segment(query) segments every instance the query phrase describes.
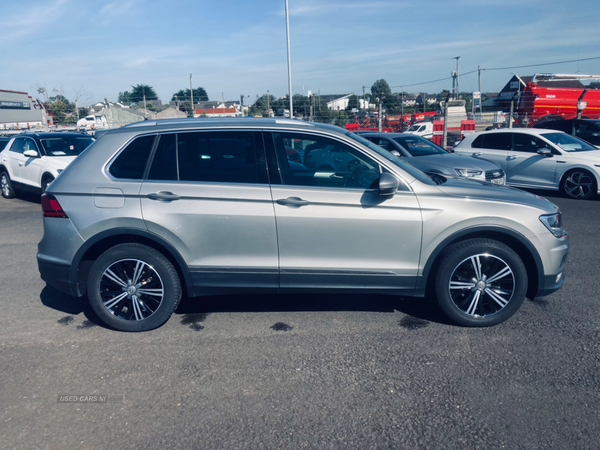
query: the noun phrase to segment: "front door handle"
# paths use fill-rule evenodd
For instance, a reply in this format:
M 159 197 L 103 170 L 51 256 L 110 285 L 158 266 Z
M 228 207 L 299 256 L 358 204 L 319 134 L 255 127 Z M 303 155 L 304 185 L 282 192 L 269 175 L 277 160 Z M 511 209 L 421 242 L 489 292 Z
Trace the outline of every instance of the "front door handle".
M 23 166 L 25 164 L 23 162 L 19 162 L 19 166 Z
M 168 202 L 169 201 L 173 201 L 181 199 L 182 198 L 178 195 L 167 191 L 158 191 L 160 192 L 148 194 L 147 196 L 149 199 Z
M 309 205 L 311 203 L 310 202 L 297 197 L 289 197 L 285 199 L 280 199 L 276 200 L 276 203 L 281 205 L 288 206 L 296 206 L 296 207 Z
M 477 156 L 481 156 L 481 153 L 479 152 L 475 153 L 473 153 L 472 156 L 477 157 Z
M 508 158 L 508 160 L 514 160 L 519 158 L 519 156 L 514 155 L 510 155 Z

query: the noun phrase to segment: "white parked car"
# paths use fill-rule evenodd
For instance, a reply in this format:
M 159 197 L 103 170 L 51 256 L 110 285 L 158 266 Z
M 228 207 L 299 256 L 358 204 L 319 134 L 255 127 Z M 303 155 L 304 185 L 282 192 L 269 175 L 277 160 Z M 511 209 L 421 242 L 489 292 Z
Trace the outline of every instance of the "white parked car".
M 580 199 L 589 199 L 597 193 L 600 185 L 600 150 L 586 142 L 578 138 L 557 130 L 515 128 L 517 129 L 504 129 L 470 134 L 453 149 L 457 153 L 496 162 L 506 173 L 506 184 L 511 186 L 555 190 L 559 190 L 568 197 Z
M 16 190 L 21 191 L 44 192 L 50 183 L 86 148 L 96 139 L 88 135 L 79 133 L 69 133 L 47 132 L 45 133 L 26 133 L 18 135 L 9 142 L 0 154 L 0 186 L 3 198 L 14 198 Z

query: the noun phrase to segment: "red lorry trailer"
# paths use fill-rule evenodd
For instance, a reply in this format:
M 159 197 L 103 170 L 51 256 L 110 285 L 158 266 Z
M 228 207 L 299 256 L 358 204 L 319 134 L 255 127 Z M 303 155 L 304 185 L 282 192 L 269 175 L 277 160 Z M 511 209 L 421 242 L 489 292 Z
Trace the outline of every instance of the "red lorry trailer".
M 600 78 L 598 75 L 536 74 L 530 82 L 526 84 L 518 99 L 516 112 L 523 125 L 530 126 L 539 121 L 559 118 L 570 119 L 576 117 L 578 113 L 578 107 L 581 111 L 581 118 L 600 119 L 600 89 L 574 88 L 542 87 L 538 85 L 538 81 L 553 80 L 578 80 L 594 78 Z

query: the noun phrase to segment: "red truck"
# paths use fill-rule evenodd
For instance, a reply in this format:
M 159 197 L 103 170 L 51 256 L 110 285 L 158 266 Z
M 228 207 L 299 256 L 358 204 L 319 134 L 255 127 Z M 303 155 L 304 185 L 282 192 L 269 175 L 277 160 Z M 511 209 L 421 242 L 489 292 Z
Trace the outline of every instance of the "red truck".
M 538 81 L 557 80 L 580 80 L 600 78 L 598 75 L 541 74 L 536 74 L 531 81 L 525 85 L 518 98 L 515 111 L 522 125 L 530 126 L 541 120 L 555 119 L 559 118 L 570 119 L 576 117 L 581 110 L 581 117 L 595 119 L 600 118 L 600 90 L 585 88 L 543 87 L 538 85 Z

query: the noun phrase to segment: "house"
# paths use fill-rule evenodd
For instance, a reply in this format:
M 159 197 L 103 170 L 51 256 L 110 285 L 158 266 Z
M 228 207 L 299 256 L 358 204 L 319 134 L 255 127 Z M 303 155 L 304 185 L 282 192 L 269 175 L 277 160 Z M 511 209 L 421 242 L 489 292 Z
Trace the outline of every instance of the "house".
M 327 102 L 327 107 L 331 110 L 338 111 L 347 109 L 351 97 L 355 95 L 356 94 L 351 94 L 353 93 L 337 98 L 331 100 Z M 369 102 L 359 97 L 359 101 L 360 109 L 366 109 L 370 107 Z M 356 104 L 352 104 L 351 107 L 356 107 Z

